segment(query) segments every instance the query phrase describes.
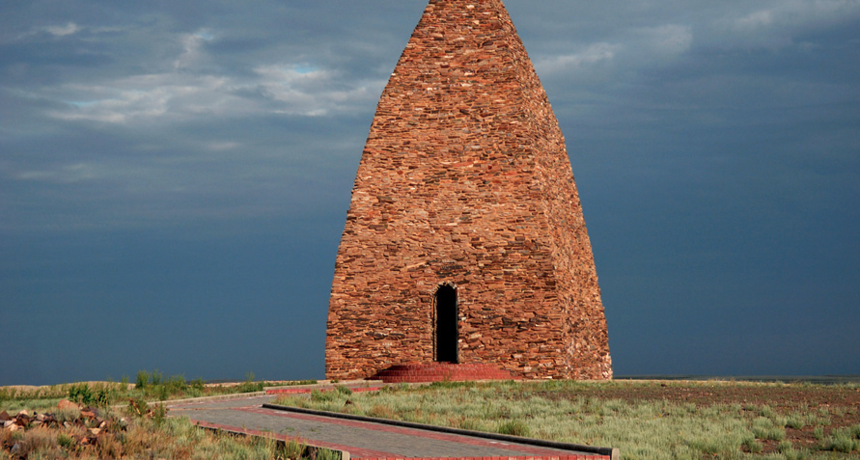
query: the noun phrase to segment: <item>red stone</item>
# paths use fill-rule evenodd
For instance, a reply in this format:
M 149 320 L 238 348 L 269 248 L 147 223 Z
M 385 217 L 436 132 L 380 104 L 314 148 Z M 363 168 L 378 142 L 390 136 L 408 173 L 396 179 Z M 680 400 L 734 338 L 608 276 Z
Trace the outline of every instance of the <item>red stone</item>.
M 358 170 L 336 263 L 329 308 L 326 348 L 326 375 L 331 379 L 367 378 L 398 364 L 445 361 L 491 365 L 519 378 L 612 379 L 606 322 L 590 243 L 563 136 L 545 93 L 501 0 L 431 0 L 382 94 Z M 437 292 L 455 292 L 455 313 L 450 320 L 437 310 Z M 449 334 L 442 329 L 457 324 Z

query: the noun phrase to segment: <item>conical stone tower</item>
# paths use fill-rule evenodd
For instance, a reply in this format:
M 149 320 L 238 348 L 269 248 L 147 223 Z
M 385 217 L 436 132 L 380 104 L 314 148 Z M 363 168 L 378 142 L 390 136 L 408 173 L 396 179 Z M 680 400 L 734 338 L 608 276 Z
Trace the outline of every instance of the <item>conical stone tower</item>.
M 444 362 L 493 365 L 521 378 L 612 379 L 606 322 L 592 252 L 563 136 L 544 91 L 501 0 L 431 0 L 382 94 L 358 170 L 344 232 L 337 257 L 327 325 L 326 375 L 332 379 L 366 378 L 396 364 Z

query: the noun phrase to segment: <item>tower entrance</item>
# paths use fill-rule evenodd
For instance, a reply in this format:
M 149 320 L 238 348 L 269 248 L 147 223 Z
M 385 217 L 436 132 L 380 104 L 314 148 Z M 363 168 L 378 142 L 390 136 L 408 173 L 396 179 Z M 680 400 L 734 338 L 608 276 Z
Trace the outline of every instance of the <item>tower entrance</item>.
M 458 310 L 457 289 L 450 285 L 446 284 L 439 287 L 435 295 L 435 361 L 441 362 L 458 363 Z

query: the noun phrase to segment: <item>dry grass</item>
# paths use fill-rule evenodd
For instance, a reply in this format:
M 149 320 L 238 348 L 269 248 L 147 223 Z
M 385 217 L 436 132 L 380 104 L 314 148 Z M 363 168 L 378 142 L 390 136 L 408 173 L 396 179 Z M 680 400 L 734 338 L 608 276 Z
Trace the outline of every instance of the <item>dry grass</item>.
M 393 387 L 377 393 L 341 394 L 330 392 L 326 398 L 283 397 L 277 401 L 281 404 L 492 432 L 527 434 L 532 437 L 589 445 L 619 447 L 626 460 L 701 459 L 705 458 L 790 460 L 797 459 L 857 459 L 860 446 L 860 410 L 855 404 L 860 398 L 860 390 L 856 386 L 832 387 L 797 385 L 712 382 L 695 383 L 627 382 L 588 383 L 574 382 L 517 383 L 506 382 L 481 384 L 438 384 L 427 387 Z M 804 402 L 808 398 L 822 403 L 812 407 Z M 815 438 L 816 429 L 821 439 Z
M 104 432 L 96 438 L 92 436 L 92 422 L 61 424 L 50 429 L 41 426 L 13 431 L 0 429 L 0 460 L 25 458 L 29 460 L 44 459 L 155 459 L 202 460 L 206 459 L 279 460 L 307 458 L 311 455 L 317 460 L 337 459 L 340 455 L 327 450 L 311 451 L 293 439 L 286 442 L 269 439 L 221 434 L 197 427 L 186 418 L 171 418 L 163 419 L 143 417 L 133 418 L 119 414 L 108 414 L 104 417 L 107 422 Z M 71 414 L 67 414 L 67 420 L 72 420 Z

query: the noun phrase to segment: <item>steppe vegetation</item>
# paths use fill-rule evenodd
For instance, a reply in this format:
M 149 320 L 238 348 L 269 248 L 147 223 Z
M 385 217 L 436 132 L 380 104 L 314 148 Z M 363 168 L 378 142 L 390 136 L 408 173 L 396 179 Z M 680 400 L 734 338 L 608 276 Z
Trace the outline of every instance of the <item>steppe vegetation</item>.
M 390 387 L 375 393 L 352 393 L 346 388 L 331 392 L 313 392 L 310 398 L 287 396 L 278 399 L 277 404 L 524 436 L 588 445 L 619 448 L 625 460 L 705 459 L 709 458 L 754 460 L 835 459 L 857 458 L 860 447 L 860 388 L 857 384 L 835 385 L 723 382 L 644 382 L 622 381 L 600 383 L 563 381 L 541 382 L 450 383 L 441 382 L 428 386 L 408 386 Z
M 146 401 L 161 401 L 262 391 L 265 387 L 315 384 L 317 380 L 308 380 L 288 382 L 277 382 L 255 381 L 253 372 L 246 375 L 245 381 L 236 383 L 206 384 L 199 378 L 189 382 L 181 375 L 166 377 L 157 370 L 150 372 L 141 369 L 137 374 L 133 385 L 126 376 L 119 382 L 100 382 L 64 384 L 36 387 L 0 387 L 0 407 L 11 413 L 23 408 L 38 410 L 54 407 L 62 399 L 69 399 L 87 406 L 104 406 L 126 402 L 131 399 Z
M 186 418 L 168 417 L 168 409 L 159 401 L 198 396 L 211 396 L 261 390 L 269 382 L 255 382 L 250 374 L 245 382 L 232 385 L 207 385 L 199 380 L 189 383 L 181 377 L 162 378 L 161 373 L 140 371 L 135 386 L 127 382 L 66 384 L 43 387 L 0 387 L 0 460 L 69 458 L 74 459 L 213 459 L 243 459 L 280 460 L 306 458 L 320 460 L 339 458 L 335 453 L 325 450 L 313 450 L 294 439 L 266 439 L 230 435 L 197 427 Z M 310 382 L 278 382 L 282 385 L 312 383 Z

